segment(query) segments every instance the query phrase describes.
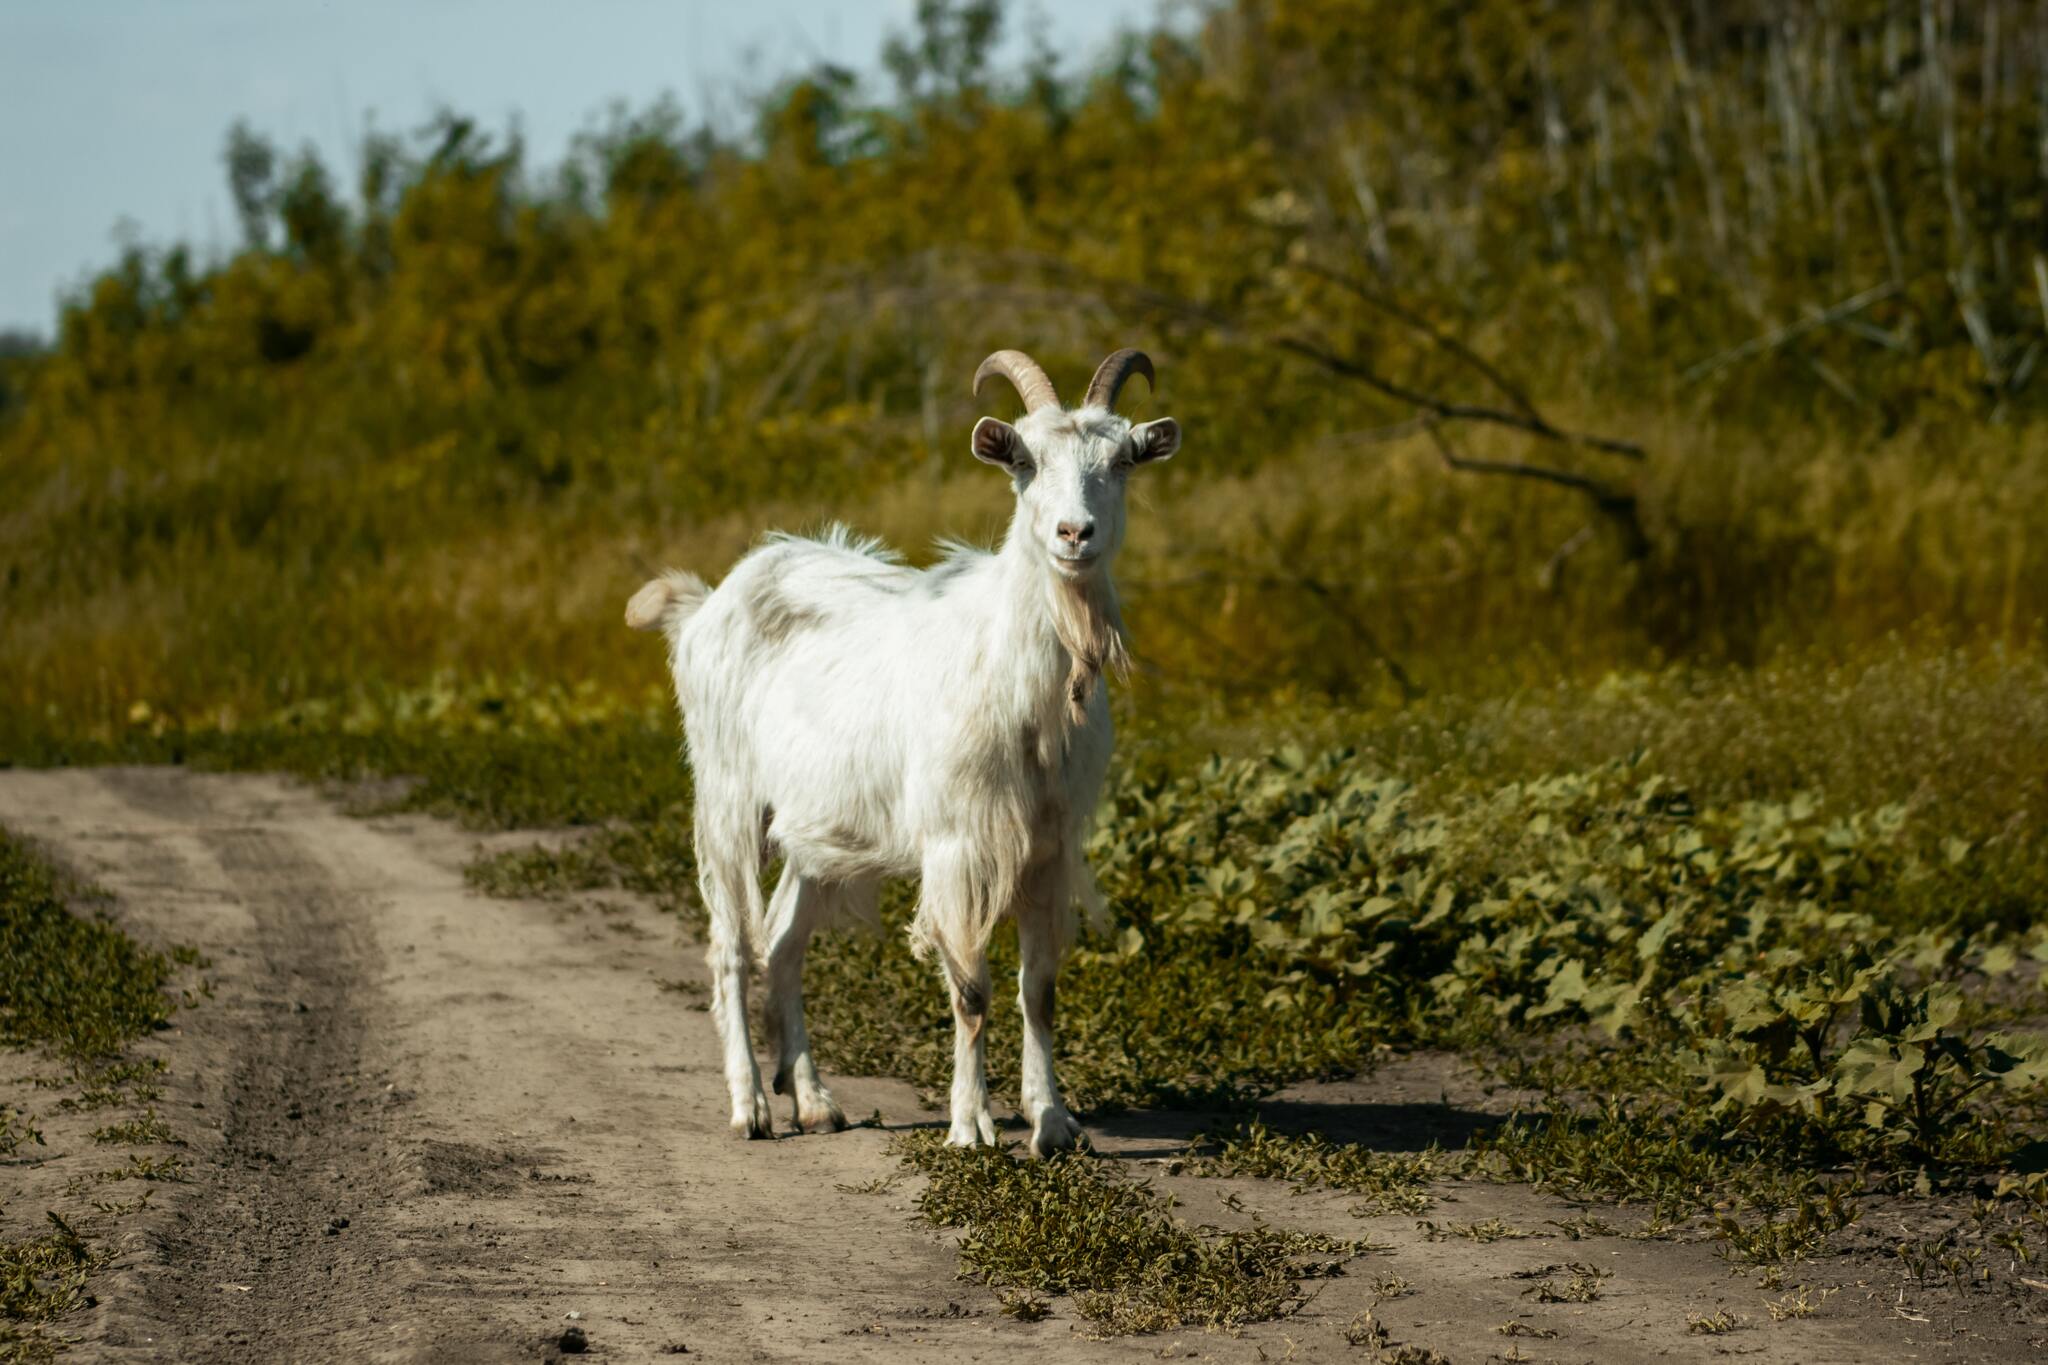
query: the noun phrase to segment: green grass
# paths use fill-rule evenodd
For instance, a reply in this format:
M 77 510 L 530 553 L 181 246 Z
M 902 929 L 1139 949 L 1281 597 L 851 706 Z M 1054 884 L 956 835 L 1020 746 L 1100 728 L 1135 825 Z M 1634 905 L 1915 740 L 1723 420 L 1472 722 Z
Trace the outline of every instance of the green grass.
M 176 1139 L 172 1130 L 152 1106 L 144 1114 L 115 1123 L 104 1125 L 94 1130 L 92 1136 L 95 1142 L 104 1145 L 139 1145 L 173 1143 Z
M 69 1076 L 49 1079 L 50 1086 L 80 1090 L 61 1102 L 68 1108 L 142 1102 L 156 1094 L 150 1081 L 162 1064 L 125 1062 L 120 1055 L 131 1041 L 167 1023 L 173 1006 L 166 990 L 172 974 L 171 960 L 131 938 L 106 920 L 79 911 L 103 911 L 105 894 L 72 881 L 18 836 L 0 828 L 0 1043 L 36 1049 L 69 1065 Z M 0 1240 L 0 1362 L 40 1362 L 51 1358 L 62 1348 L 53 1328 L 64 1316 L 93 1301 L 86 1282 L 102 1258 L 53 1210 L 46 1215 L 53 1230 L 33 1237 Z M 153 1108 L 143 1115 L 98 1129 L 96 1140 L 111 1143 L 165 1142 L 172 1134 Z M 131 1158 L 128 1165 L 93 1179 L 181 1179 L 179 1158 Z M 0 1155 L 12 1155 L 22 1142 L 42 1142 L 30 1116 L 0 1110 Z
M 1199 1175 L 1242 1176 L 1287 1180 L 1307 1188 L 1328 1188 L 1359 1197 L 1354 1214 L 1419 1213 L 1432 1204 L 1431 1183 L 1464 1175 L 1470 1164 L 1459 1154 L 1445 1153 L 1434 1148 L 1418 1153 L 1377 1152 L 1354 1144 L 1336 1143 L 1316 1133 L 1291 1134 L 1278 1132 L 1254 1119 L 1232 1132 L 1209 1139 L 1210 1151 L 1191 1167 Z
M 101 920 L 74 913 L 66 901 L 94 902 L 94 894 L 67 884 L 60 874 L 17 837 L 0 829 L 0 1044 L 41 1046 L 69 1060 L 87 1063 L 116 1056 L 127 1042 L 169 1022 L 171 1003 L 164 990 L 172 972 L 168 959 Z
M 916 1206 L 929 1223 L 958 1231 L 963 1272 L 998 1288 L 1073 1297 L 1076 1311 L 1101 1334 L 1156 1332 L 1183 1326 L 1235 1328 L 1285 1315 L 1306 1300 L 1298 1282 L 1317 1273 L 1335 1273 L 1343 1261 L 1362 1253 L 1364 1244 L 1284 1231 L 1262 1224 L 1232 1231 L 1190 1227 L 1159 1194 L 1085 1154 L 1068 1154 L 1046 1161 L 1019 1160 L 1004 1148 L 947 1148 L 936 1131 L 900 1138 L 897 1149 L 905 1166 L 929 1178 Z
M 14 1156 L 24 1144 L 43 1145 L 45 1140 L 30 1114 L 0 1105 L 0 1157 Z

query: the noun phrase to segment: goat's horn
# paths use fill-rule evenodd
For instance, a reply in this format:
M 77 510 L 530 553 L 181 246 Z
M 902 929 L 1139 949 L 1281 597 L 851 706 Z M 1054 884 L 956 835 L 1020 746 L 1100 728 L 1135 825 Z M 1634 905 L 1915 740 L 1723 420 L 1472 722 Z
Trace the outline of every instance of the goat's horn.
M 1156 387 L 1156 379 L 1151 361 L 1144 353 L 1135 349 L 1125 348 L 1113 352 L 1098 367 L 1087 390 L 1082 407 L 1101 406 L 1112 410 L 1124 385 L 1133 374 L 1143 374 L 1149 386 Z
M 1020 395 L 1029 413 L 1048 406 L 1058 408 L 1060 401 L 1051 381 L 1042 368 L 1031 357 L 1018 350 L 1000 350 L 987 357 L 976 371 L 973 382 L 973 392 L 978 397 L 984 383 L 989 377 L 998 375 L 1008 380 Z

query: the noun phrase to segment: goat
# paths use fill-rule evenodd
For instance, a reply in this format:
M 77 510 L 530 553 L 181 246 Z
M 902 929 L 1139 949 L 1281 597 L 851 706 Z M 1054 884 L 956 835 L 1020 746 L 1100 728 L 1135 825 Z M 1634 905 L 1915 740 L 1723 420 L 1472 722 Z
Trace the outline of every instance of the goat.
M 982 1035 L 991 996 L 986 947 L 999 920 L 1014 919 L 1020 942 L 1019 996 L 1025 1031 L 1021 1093 L 1036 1156 L 1071 1147 L 1081 1134 L 1054 1078 L 1052 1038 L 1056 971 L 1074 932 L 1074 904 L 1102 905 L 1082 849 L 1112 749 L 1112 725 L 1100 675 L 1129 665 L 1111 566 L 1125 534 L 1125 479 L 1135 466 L 1174 455 L 1181 433 L 1172 417 L 1133 425 L 1112 408 L 1131 375 L 1155 382 L 1149 358 L 1126 348 L 1101 363 L 1078 410 L 1064 410 L 1045 371 L 1021 351 L 996 351 L 975 372 L 974 392 L 997 375 L 1014 385 L 1027 409 L 1015 425 L 983 416 L 971 431 L 972 454 L 1010 474 L 1017 502 L 1006 536 L 994 553 L 947 542 L 942 561 L 922 572 L 837 525 L 816 539 L 776 534 L 741 559 L 714 592 L 696 575 L 671 570 L 640 589 L 627 605 L 627 624 L 665 634 L 695 787 L 695 851 L 710 928 L 708 956 L 735 1131 L 767 1138 L 773 1123 L 748 1034 L 746 968 L 753 957 L 765 971 L 764 1022 L 777 1056 L 774 1091 L 793 1094 L 796 1125 L 804 1132 L 845 1127 L 842 1111 L 817 1076 L 802 1012 L 801 967 L 812 930 L 841 915 L 874 920 L 880 879 L 917 875 L 922 887 L 910 935 L 918 956 L 938 958 L 956 1021 L 949 1143 L 994 1143 Z M 780 882 L 764 906 L 760 874 L 771 851 L 785 860 Z

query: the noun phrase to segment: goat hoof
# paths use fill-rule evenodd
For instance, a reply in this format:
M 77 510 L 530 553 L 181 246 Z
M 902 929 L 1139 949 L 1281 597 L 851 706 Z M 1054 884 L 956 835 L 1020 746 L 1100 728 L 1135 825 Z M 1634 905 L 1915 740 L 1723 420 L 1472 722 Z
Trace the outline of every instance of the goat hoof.
M 977 1115 L 956 1117 L 949 1127 L 947 1146 L 970 1147 L 977 1145 L 996 1145 L 996 1128 L 991 1114 L 984 1111 Z
M 807 1133 L 844 1131 L 849 1125 L 841 1109 L 828 1093 L 811 1098 L 808 1103 L 799 1102 L 797 1117 L 799 1129 Z
M 757 1093 L 753 1098 L 750 1105 L 740 1105 L 735 1107 L 731 1125 L 735 1134 L 749 1140 L 772 1138 L 773 1134 L 772 1114 L 765 1097 Z
M 1043 1160 L 1059 1152 L 1074 1149 L 1083 1137 L 1081 1126 L 1068 1111 L 1060 1109 L 1043 1112 L 1034 1127 L 1031 1148 L 1033 1156 Z

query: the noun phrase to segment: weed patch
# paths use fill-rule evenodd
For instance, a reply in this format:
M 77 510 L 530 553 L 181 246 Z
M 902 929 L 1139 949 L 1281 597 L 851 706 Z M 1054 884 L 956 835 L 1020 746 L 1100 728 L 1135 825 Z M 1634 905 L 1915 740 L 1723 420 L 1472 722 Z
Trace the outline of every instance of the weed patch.
M 96 1186 L 129 1181 L 166 1182 L 183 1182 L 186 1178 L 184 1160 L 178 1156 L 152 1157 L 132 1153 L 124 1165 L 74 1177 L 67 1187 L 67 1192 L 75 1196 L 83 1195 Z
M 88 1277 L 100 1260 L 63 1219 L 51 1212 L 48 1217 L 52 1230 L 34 1238 L 0 1242 L 0 1359 L 12 1362 L 41 1362 L 53 1359 L 61 1348 L 49 1333 L 50 1326 L 65 1315 L 94 1302 L 86 1287 Z
M 1689 1313 L 1687 1317 L 1688 1333 L 1696 1335 L 1722 1335 L 1732 1332 L 1745 1325 L 1746 1321 L 1725 1310 L 1720 1310 L 1710 1314 Z
M 126 1104 L 150 1104 L 162 1097 L 158 1081 L 166 1066 L 160 1058 L 143 1059 L 81 1064 L 68 1076 L 46 1078 L 37 1082 L 52 1087 L 76 1087 L 76 1092 L 58 1101 L 61 1110 L 86 1112 Z
M 1464 1173 L 1466 1160 L 1434 1149 L 1412 1154 L 1375 1152 L 1353 1144 L 1337 1144 L 1318 1134 L 1282 1135 L 1256 1119 L 1232 1133 L 1203 1140 L 1214 1151 L 1190 1167 L 1195 1174 L 1286 1179 L 1302 1187 L 1326 1187 L 1361 1197 L 1354 1214 L 1417 1213 L 1431 1204 L 1428 1183 Z
M 164 989 L 170 975 L 170 962 L 161 954 L 143 947 L 105 921 L 72 913 L 67 898 L 91 904 L 96 897 L 80 888 L 66 885 L 57 872 L 14 835 L 0 829 L 0 1044 L 43 1046 L 75 1062 L 112 1056 L 128 1041 L 168 1022 L 171 1006 Z
M 1376 1302 L 1380 1302 L 1404 1297 L 1414 1292 L 1414 1285 L 1404 1277 L 1393 1274 L 1379 1274 L 1372 1279 L 1371 1286 Z
M 25 1144 L 44 1145 L 43 1133 L 35 1126 L 33 1115 L 5 1106 L 0 1106 L 0 1157 L 13 1156 Z
M 1561 1282 L 1546 1278 L 1523 1292 L 1525 1296 L 1532 1296 L 1540 1303 L 1586 1303 L 1598 1300 L 1602 1295 L 1601 1282 L 1612 1274 L 1590 1266 L 1576 1263 L 1568 1267 L 1569 1276 Z
M 1080 1315 L 1105 1334 L 1155 1332 L 1181 1326 L 1236 1327 L 1287 1315 L 1306 1301 L 1299 1281 L 1326 1272 L 1360 1251 L 1359 1244 L 1275 1229 L 1263 1224 L 1232 1231 L 1191 1227 L 1172 1213 L 1170 1203 L 1139 1182 L 1119 1177 L 1107 1163 L 1079 1154 L 1022 1163 L 1000 1148 L 947 1148 L 936 1133 L 919 1133 L 899 1140 L 896 1149 L 907 1168 L 924 1174 L 930 1182 L 916 1204 L 929 1223 L 958 1230 L 963 1271 L 1001 1290 L 1071 1296 Z
M 1801 1285 L 1794 1292 L 1779 1299 L 1766 1301 L 1765 1306 L 1770 1319 L 1774 1322 L 1802 1319 L 1813 1315 L 1832 1295 L 1840 1291 L 1835 1289 L 1823 1289 L 1816 1294 L 1806 1286 Z
M 92 1136 L 95 1142 L 108 1145 L 148 1145 L 174 1143 L 176 1139 L 172 1131 L 155 1109 L 151 1108 L 145 1114 L 120 1122 L 99 1127 L 93 1131 Z
M 1520 1337 L 1538 1339 L 1551 1339 L 1560 1335 L 1555 1329 L 1543 1328 L 1517 1320 L 1510 1320 L 1502 1324 L 1495 1329 L 1498 1334 L 1511 1337 Z
M 1486 1244 L 1504 1240 L 1525 1239 L 1533 1235 L 1496 1217 L 1484 1220 L 1452 1223 L 1440 1225 L 1432 1221 L 1419 1220 L 1415 1227 L 1424 1234 L 1426 1240 L 1433 1242 L 1460 1239 Z
M 0 1043 L 39 1049 L 71 1066 L 68 1075 L 36 1078 L 39 1088 L 78 1088 L 59 1102 L 61 1108 L 82 1110 L 155 1099 L 161 1061 L 130 1062 L 120 1056 L 127 1043 L 169 1021 L 171 959 L 137 943 L 106 920 L 75 913 L 74 906 L 103 909 L 104 894 L 71 881 L 15 835 L 0 828 Z M 66 1314 L 93 1302 L 86 1283 L 102 1259 L 56 1211 L 46 1213 L 52 1231 L 27 1239 L 0 1242 L 0 1362 L 49 1361 L 61 1348 L 52 1326 Z M 180 1158 L 131 1156 L 127 1165 L 73 1181 L 73 1196 L 107 1181 L 183 1179 Z M 141 1115 L 99 1128 L 93 1136 L 102 1143 L 162 1143 L 174 1139 L 153 1107 Z M 44 1139 L 28 1115 L 0 1108 L 0 1156 Z
M 1816 1197 L 1800 1197 L 1793 1208 L 1781 1218 L 1767 1215 L 1749 1224 L 1725 1215 L 1714 1220 L 1726 1255 L 1733 1262 L 1760 1265 L 1772 1265 L 1802 1260 L 1823 1251 L 1832 1235 L 1856 1221 L 1860 1211 L 1838 1184 L 1825 1189 Z

